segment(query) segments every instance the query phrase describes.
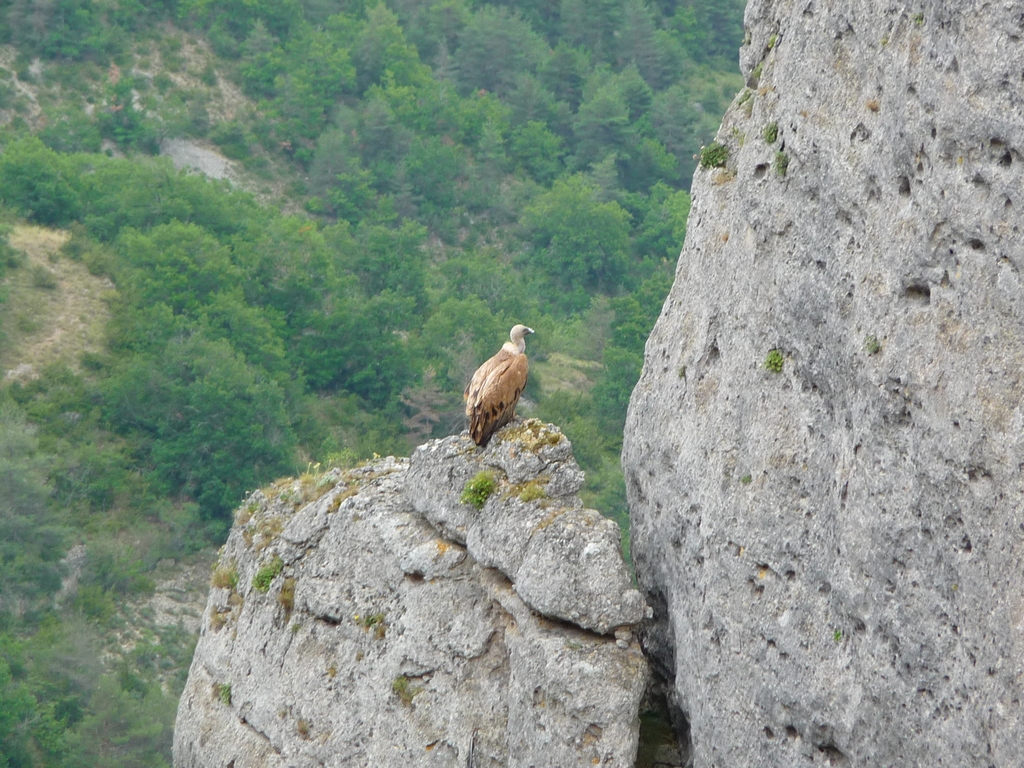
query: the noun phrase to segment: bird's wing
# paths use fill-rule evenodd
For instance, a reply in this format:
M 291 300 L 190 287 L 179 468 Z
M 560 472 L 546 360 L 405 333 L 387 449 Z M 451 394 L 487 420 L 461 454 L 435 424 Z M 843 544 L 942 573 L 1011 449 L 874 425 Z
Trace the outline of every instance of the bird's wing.
M 511 354 L 503 350 L 483 364 L 476 372 L 465 392 L 466 410 L 471 436 L 478 445 L 485 446 L 492 435 L 514 417 L 516 405 L 525 386 L 528 374 L 528 361 L 525 354 Z

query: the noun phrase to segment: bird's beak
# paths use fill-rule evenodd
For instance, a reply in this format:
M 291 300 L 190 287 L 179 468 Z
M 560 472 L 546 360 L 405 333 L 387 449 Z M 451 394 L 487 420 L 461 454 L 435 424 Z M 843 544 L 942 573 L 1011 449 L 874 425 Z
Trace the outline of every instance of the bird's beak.
M 529 334 L 535 334 L 535 333 L 534 329 L 527 327 L 525 331 Z

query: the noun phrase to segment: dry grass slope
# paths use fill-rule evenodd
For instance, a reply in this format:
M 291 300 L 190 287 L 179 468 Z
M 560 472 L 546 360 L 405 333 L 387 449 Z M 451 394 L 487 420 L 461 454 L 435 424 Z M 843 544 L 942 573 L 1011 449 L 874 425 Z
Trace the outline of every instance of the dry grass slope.
M 23 264 L 10 271 L 3 284 L 8 299 L 0 306 L 0 370 L 7 380 L 34 378 L 46 366 L 55 362 L 62 362 L 78 371 L 83 353 L 102 351 L 106 323 L 109 317 L 108 300 L 115 288 L 111 280 L 91 275 L 83 264 L 71 261 L 60 254 L 60 247 L 69 239 L 66 232 L 25 225 L 14 227 L 8 241 L 11 246 L 24 254 Z

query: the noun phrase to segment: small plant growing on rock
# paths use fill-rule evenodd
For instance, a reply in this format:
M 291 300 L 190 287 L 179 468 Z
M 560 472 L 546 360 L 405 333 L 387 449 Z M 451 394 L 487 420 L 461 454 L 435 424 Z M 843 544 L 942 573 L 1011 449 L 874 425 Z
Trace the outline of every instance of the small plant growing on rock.
M 286 615 L 286 621 L 290 616 L 294 608 L 295 588 L 296 582 L 294 578 L 286 578 L 283 583 L 278 598 L 279 604 L 284 608 Z
M 775 156 L 774 167 L 775 171 L 778 176 L 783 178 L 786 176 L 790 159 L 786 153 L 782 151 L 778 151 Z
M 385 638 L 387 626 L 385 620 L 386 614 L 382 612 L 373 614 L 369 614 L 365 616 L 356 615 L 354 618 L 357 624 L 367 631 L 373 630 L 375 638 L 379 640 Z
M 833 634 L 833 641 L 837 643 L 841 642 L 843 635 L 842 629 L 836 629 Z
M 219 632 L 227 623 L 231 612 L 228 610 L 216 610 L 211 613 L 210 622 L 210 628 L 215 632 Z
M 214 695 L 220 702 L 226 706 L 230 706 L 232 699 L 231 684 L 214 684 Z
M 776 349 L 772 349 L 767 355 L 764 364 L 765 369 L 774 373 L 779 373 L 783 370 L 784 358 L 780 350 Z
M 493 494 L 497 487 L 497 483 L 493 472 L 484 470 L 480 472 L 467 482 L 459 499 L 462 503 L 471 505 L 477 509 L 482 509 L 488 498 Z
M 276 576 L 280 574 L 283 570 L 284 565 L 283 561 L 280 557 L 275 555 L 271 562 L 259 569 L 253 578 L 252 585 L 254 589 L 263 593 L 268 592 L 271 584 Z
M 526 450 L 537 453 L 546 446 L 559 444 L 562 439 L 561 433 L 555 430 L 549 430 L 548 425 L 536 418 L 531 418 L 515 426 L 510 426 L 500 433 L 502 442 L 521 442 Z
M 740 480 L 741 484 L 747 485 L 752 482 L 752 475 L 746 474 L 741 477 Z
M 772 144 L 778 139 L 778 123 L 773 121 L 769 123 L 765 126 L 762 134 L 764 139 L 767 144 Z
M 714 142 L 702 148 L 700 152 L 700 163 L 701 167 L 706 169 L 724 167 L 728 158 L 728 148 L 724 145 L 718 142 Z
M 546 497 L 546 491 L 542 484 L 536 481 L 532 481 L 525 484 L 519 495 L 519 499 L 524 502 L 531 502 Z
M 280 517 L 273 516 L 262 519 L 258 524 L 257 529 L 260 539 L 256 546 L 257 550 L 262 550 L 269 546 L 272 542 L 284 529 L 284 520 Z M 282 499 L 284 498 L 284 494 L 282 494 Z
M 870 334 L 865 337 L 864 344 L 864 350 L 869 355 L 876 355 L 881 349 L 881 344 L 877 336 Z
M 410 680 L 406 675 L 401 675 L 392 682 L 392 690 L 398 697 L 403 705 L 407 706 L 411 705 L 415 696 L 422 692 L 423 688 L 419 686 L 412 685 Z
M 237 587 L 238 581 L 238 575 L 236 566 L 233 562 L 230 566 L 222 565 L 218 565 L 213 572 L 211 579 L 211 586 L 218 588 L 225 588 L 233 590 Z
M 251 501 L 238 509 L 235 514 L 235 521 L 238 526 L 245 526 L 251 520 L 255 512 L 259 510 L 259 505 L 255 501 Z

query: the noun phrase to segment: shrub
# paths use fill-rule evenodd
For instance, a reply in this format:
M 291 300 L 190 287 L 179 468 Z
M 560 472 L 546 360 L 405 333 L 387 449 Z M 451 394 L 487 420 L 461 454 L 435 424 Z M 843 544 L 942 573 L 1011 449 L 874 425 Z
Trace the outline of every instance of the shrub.
M 778 139 L 778 124 L 774 121 L 767 124 L 764 129 L 762 134 L 764 139 L 767 144 L 772 144 Z
M 264 593 L 268 592 L 271 584 L 276 576 L 280 574 L 283 570 L 284 564 L 280 557 L 275 555 L 271 562 L 259 569 L 253 578 L 252 584 L 255 589 Z
M 35 264 L 31 271 L 32 286 L 46 290 L 55 290 L 58 286 L 58 281 L 57 276 L 43 265 Z
M 712 142 L 712 144 L 703 147 L 700 152 L 700 164 L 702 168 L 716 168 L 725 166 L 728 158 L 728 148 L 723 144 L 716 142 Z
M 236 589 L 238 582 L 238 575 L 236 567 L 233 563 L 232 565 L 228 566 L 219 565 L 214 571 L 211 580 L 211 586 L 221 588 Z
M 466 483 L 460 499 L 461 503 L 473 505 L 477 510 L 482 508 L 490 496 L 496 489 L 497 485 L 493 472 L 483 470 Z
M 763 366 L 769 371 L 774 373 L 778 373 L 782 371 L 784 360 L 784 358 L 780 350 L 776 349 L 772 349 L 767 355 Z

